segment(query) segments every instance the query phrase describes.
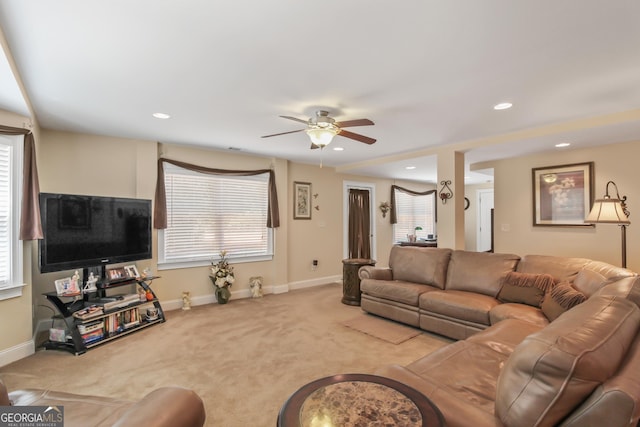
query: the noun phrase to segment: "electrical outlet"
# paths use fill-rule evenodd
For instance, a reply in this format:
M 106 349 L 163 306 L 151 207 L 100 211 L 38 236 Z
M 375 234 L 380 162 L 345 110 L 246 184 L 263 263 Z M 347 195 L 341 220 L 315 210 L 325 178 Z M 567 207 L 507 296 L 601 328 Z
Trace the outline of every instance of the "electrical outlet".
M 312 259 L 312 269 L 314 272 L 317 268 L 318 266 L 318 260 L 314 259 L 313 261 Z

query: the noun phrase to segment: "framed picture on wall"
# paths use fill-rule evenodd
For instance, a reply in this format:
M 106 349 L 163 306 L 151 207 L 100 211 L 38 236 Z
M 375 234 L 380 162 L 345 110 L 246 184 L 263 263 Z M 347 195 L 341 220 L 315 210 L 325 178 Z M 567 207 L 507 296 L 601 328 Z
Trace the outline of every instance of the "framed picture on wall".
M 593 202 L 594 170 L 593 162 L 536 168 L 532 169 L 533 191 L 533 226 L 591 226 L 584 223 Z
M 311 207 L 311 183 L 303 182 L 294 182 L 294 219 L 311 219 L 312 210 Z

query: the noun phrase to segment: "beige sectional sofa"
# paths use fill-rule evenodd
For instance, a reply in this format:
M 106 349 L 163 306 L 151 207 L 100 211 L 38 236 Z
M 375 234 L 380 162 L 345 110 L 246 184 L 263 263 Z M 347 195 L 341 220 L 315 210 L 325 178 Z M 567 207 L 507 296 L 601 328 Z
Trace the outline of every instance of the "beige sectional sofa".
M 631 271 L 600 262 L 586 259 L 534 255 L 492 254 L 430 248 L 393 247 L 388 268 L 363 267 L 360 271 L 363 310 L 459 340 L 404 367 L 395 365 L 382 367 L 377 373 L 403 382 L 422 392 L 440 408 L 449 426 L 636 426 L 640 417 L 640 279 Z

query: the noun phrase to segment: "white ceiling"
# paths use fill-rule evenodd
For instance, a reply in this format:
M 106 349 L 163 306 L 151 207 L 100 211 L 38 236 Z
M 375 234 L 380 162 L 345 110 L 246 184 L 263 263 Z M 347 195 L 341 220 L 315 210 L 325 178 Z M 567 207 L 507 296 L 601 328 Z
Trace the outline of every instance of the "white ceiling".
M 572 147 L 640 140 L 640 4 L 637 0 L 448 0 L 327 0 L 320 2 L 285 0 L 109 0 L 1 0 L 0 24 L 40 126 L 46 128 L 226 149 L 232 147 L 251 154 L 283 158 L 306 163 L 323 163 L 344 172 L 397 178 L 436 181 L 434 153 L 437 147 L 454 144 L 466 153 L 467 164 L 552 149 L 555 143 L 571 141 Z M 288 115 L 306 119 L 321 107 L 338 120 L 370 118 L 376 125 L 348 129 L 378 139 L 372 147 L 340 136 L 322 153 L 310 150 L 307 136 L 302 132 L 262 140 L 259 136 L 302 128 L 300 124 L 277 116 Z M 25 103 L 4 77 L 12 72 L 0 59 L 0 108 L 24 114 Z M 494 111 L 491 106 L 504 100 L 514 103 L 512 110 Z M 164 121 L 151 117 L 154 112 L 169 113 L 173 118 Z M 483 182 L 491 177 L 469 173 L 473 182 Z M 341 153 L 330 149 L 336 145 L 345 148 Z M 403 169 L 409 164 L 417 166 L 413 171 Z

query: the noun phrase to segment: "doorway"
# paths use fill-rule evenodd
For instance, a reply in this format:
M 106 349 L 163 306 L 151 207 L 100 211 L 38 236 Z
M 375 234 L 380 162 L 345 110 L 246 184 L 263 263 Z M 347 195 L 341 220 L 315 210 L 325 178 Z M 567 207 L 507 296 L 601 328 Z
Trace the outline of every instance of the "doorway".
M 477 201 L 478 205 L 477 214 L 477 252 L 485 252 L 493 250 L 492 240 L 493 232 L 493 227 L 492 214 L 494 206 L 494 189 L 479 189 L 477 192 Z
M 374 214 L 375 200 L 375 184 L 345 181 L 343 187 L 343 258 L 368 258 L 375 259 L 375 249 L 376 245 L 375 234 Z

